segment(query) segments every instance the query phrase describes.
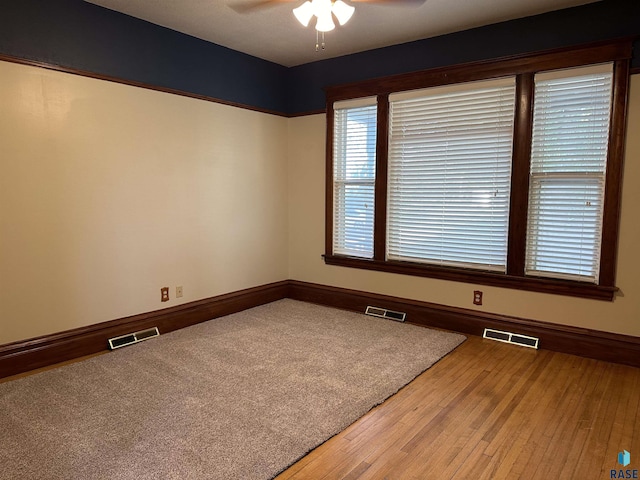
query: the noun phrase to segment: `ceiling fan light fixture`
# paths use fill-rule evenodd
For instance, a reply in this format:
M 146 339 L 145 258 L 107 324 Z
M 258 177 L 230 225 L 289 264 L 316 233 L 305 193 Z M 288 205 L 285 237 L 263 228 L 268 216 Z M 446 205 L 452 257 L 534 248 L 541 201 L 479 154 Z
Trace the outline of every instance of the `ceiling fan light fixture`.
M 307 0 L 302 4 L 293 10 L 294 15 L 303 26 L 307 27 L 310 23 L 312 18 L 315 16 L 317 20 L 315 25 L 316 33 L 316 51 L 320 51 L 320 46 L 325 49 L 324 36 L 325 32 L 331 31 L 336 27 L 333 17 L 335 16 L 341 26 L 346 24 L 353 14 L 356 9 L 342 0 Z
M 314 15 L 314 7 L 311 2 L 312 1 L 307 0 L 301 5 L 293 10 L 293 12 L 296 17 L 301 24 L 306 27 L 308 26 L 311 20 Z
M 345 25 L 349 20 L 352 16 L 356 8 L 347 4 L 341 0 L 336 0 L 332 7 L 332 11 L 338 20 L 341 25 Z
M 312 4 L 314 11 L 314 15 L 319 18 L 326 15 L 331 13 L 332 5 L 332 0 L 312 0 Z
M 331 16 L 331 11 L 328 12 L 330 13 L 319 16 L 315 28 L 320 32 L 327 32 L 332 30 L 336 27 Z

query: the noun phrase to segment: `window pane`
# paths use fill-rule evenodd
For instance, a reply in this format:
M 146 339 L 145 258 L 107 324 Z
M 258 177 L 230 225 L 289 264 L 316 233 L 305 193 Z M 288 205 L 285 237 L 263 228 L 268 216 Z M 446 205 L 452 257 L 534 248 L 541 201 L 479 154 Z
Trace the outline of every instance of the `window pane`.
M 373 223 L 374 211 L 373 207 L 374 191 L 374 184 L 360 184 L 336 183 L 334 192 L 335 204 L 334 233 L 334 253 L 371 258 L 373 254 Z
M 474 83 L 423 90 L 421 94 L 392 100 L 390 108 L 390 126 L 387 259 L 401 260 L 502 271 L 506 270 L 512 143 L 515 102 L 515 79 Z
M 530 185 L 527 248 L 525 273 L 532 275 L 597 282 L 598 278 L 605 179 L 611 103 L 612 65 L 556 72 L 536 76 Z
M 377 105 L 336 109 L 334 124 L 334 228 L 333 241 L 335 254 L 349 255 L 369 258 L 373 257 L 374 186 L 375 182 L 376 132 Z
M 531 229 L 529 240 L 532 245 L 529 250 L 536 252 L 531 257 L 528 266 L 529 271 L 548 272 L 573 276 L 593 276 L 594 261 L 599 255 L 599 236 L 602 206 L 602 178 L 565 179 L 549 178 L 541 178 L 533 180 L 530 208 L 532 217 L 535 218 L 535 228 Z

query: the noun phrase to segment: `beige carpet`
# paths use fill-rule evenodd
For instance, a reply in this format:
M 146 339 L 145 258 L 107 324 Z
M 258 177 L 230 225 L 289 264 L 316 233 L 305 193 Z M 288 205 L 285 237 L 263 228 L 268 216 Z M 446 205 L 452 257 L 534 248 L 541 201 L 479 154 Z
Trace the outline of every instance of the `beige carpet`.
M 0 385 L 0 479 L 137 479 L 269 479 L 365 414 L 464 341 L 461 336 L 290 300 L 283 300 L 191 327 L 84 361 Z

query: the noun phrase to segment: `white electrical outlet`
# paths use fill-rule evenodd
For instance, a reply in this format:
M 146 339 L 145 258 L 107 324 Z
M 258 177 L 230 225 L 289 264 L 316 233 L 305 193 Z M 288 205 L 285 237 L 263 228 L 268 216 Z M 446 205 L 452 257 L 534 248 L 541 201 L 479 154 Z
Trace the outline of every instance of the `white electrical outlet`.
M 183 287 L 181 286 L 177 286 L 176 289 L 176 298 L 179 298 L 183 296 Z

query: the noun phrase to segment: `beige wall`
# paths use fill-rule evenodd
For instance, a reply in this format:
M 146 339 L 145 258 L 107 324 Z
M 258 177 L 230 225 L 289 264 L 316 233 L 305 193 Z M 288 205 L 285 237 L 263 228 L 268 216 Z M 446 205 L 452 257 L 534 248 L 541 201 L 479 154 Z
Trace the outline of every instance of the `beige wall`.
M 287 278 L 287 119 L 279 117 L 148 90 L 0 61 L 0 344 L 132 315 Z M 170 286 L 171 302 L 160 303 L 160 287 Z M 183 285 L 184 298 L 175 299 L 175 286 Z
M 640 336 L 640 223 L 636 209 L 640 202 L 640 75 L 635 75 L 632 80 L 625 166 L 617 283 L 621 291 L 619 296 L 612 302 L 599 301 L 407 276 L 324 265 L 321 255 L 324 251 L 324 219 L 325 117 L 320 115 L 291 119 L 289 125 L 289 276 L 293 279 L 361 290 L 465 308 L 605 331 Z M 472 304 L 472 293 L 475 288 L 484 291 L 484 305 L 476 308 Z
M 632 81 L 617 284 L 622 294 L 612 303 L 352 269 L 324 265 L 321 256 L 324 250 L 324 166 L 325 118 L 320 115 L 288 119 L 207 102 L 0 61 L 0 330 L 2 344 L 132 315 L 287 278 L 356 289 L 485 311 L 640 336 L 640 252 L 640 223 L 634 210 L 640 197 L 640 75 Z M 475 308 L 471 302 L 473 289 L 484 290 L 484 306 Z M 171 302 L 161 304 L 158 290 L 165 285 L 171 288 Z M 184 298 L 175 299 L 175 286 L 184 286 Z

